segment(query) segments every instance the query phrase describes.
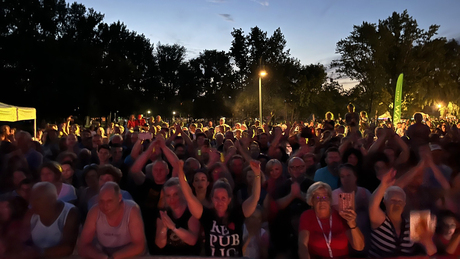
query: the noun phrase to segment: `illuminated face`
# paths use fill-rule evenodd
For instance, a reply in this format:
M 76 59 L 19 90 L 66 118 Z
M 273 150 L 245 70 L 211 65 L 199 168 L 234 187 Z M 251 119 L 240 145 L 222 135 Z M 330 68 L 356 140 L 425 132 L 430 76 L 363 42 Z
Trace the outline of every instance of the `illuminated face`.
M 54 172 L 48 168 L 44 167 L 41 171 L 40 176 L 42 182 L 47 182 L 54 183 L 56 177 Z
M 341 183 L 345 190 L 346 189 L 351 189 L 351 187 L 356 185 L 357 179 L 355 175 L 352 171 L 347 168 L 341 168 L 339 174 Z
M 121 194 L 117 196 L 114 190 L 107 189 L 107 190 L 102 191 L 98 196 L 98 205 L 101 212 L 107 215 L 109 215 L 116 211 L 120 205 L 122 198 Z
M 214 189 L 212 200 L 214 207 L 219 214 L 223 214 L 226 212 L 231 201 L 231 199 L 228 194 L 227 190 L 223 188 L 218 188 Z
M 112 153 L 113 161 L 118 161 L 122 159 L 123 153 L 123 148 L 121 147 L 117 147 L 112 149 Z
M 170 208 L 175 208 L 181 204 L 182 198 L 182 194 L 179 186 L 172 186 L 164 188 L 164 192 L 166 201 L 166 203 Z
M 106 163 L 108 162 L 111 155 L 110 156 L 110 151 L 104 148 L 101 148 L 98 152 L 98 157 L 100 162 L 102 163 Z
M 316 192 L 313 193 L 312 201 L 313 207 L 316 213 L 322 214 L 324 215 L 329 213 L 330 212 L 331 204 L 330 198 L 327 190 L 323 188 L 319 188 Z
M 443 221 L 443 235 L 450 237 L 454 234 L 457 226 L 456 223 L 455 219 L 452 217 L 446 217 Z
M 164 163 L 160 162 L 156 162 L 152 167 L 152 174 L 154 179 L 156 183 L 160 184 L 165 182 L 168 174 L 169 174 L 169 171 L 167 167 Z
M 274 179 L 276 179 L 281 176 L 282 172 L 282 168 L 281 164 L 277 163 L 274 163 L 270 171 L 270 177 Z
M 329 152 L 327 155 L 326 159 L 326 163 L 329 165 L 335 162 L 336 163 L 340 163 L 341 160 L 340 155 L 338 152 Z
M 388 200 L 384 200 L 385 206 L 386 206 L 387 214 L 392 215 L 400 216 L 402 213 L 404 209 L 406 203 L 403 194 L 399 192 L 390 192 L 388 195 Z
M 199 190 L 207 190 L 205 189 L 209 186 L 209 182 L 206 175 L 203 173 L 199 172 L 194 175 L 194 178 L 193 185 L 196 191 Z
M 356 155 L 354 154 L 350 154 L 348 157 L 347 162 L 352 165 L 355 166 L 357 166 L 358 162 L 358 159 Z
M 62 173 L 62 177 L 66 180 L 67 180 L 73 177 L 74 173 L 74 171 L 70 165 L 68 164 L 63 164 L 62 167 L 63 171 Z
M 305 174 L 305 169 L 306 169 L 304 161 L 301 159 L 294 159 L 289 165 L 289 171 L 290 175 L 294 178 L 299 178 L 304 172 Z
M 77 142 L 77 137 L 73 134 L 69 134 L 66 138 L 66 145 L 69 147 L 73 147 Z

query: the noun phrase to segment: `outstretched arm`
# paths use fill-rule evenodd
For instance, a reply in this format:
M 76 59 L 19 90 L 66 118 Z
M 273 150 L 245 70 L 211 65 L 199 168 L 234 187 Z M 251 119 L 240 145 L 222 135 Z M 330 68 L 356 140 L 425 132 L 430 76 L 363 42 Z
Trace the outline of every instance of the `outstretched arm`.
M 410 156 L 410 150 L 406 143 L 405 143 L 399 135 L 395 134 L 394 137 L 399 146 L 402 150 L 395 162 L 395 165 L 399 165 L 407 162 Z
M 135 161 L 129 172 L 133 178 L 134 182 L 138 185 L 140 185 L 144 183 L 145 179 L 145 175 L 142 171 L 142 169 L 145 165 L 153 152 L 155 151 L 155 147 L 156 143 L 154 140 L 149 146 L 146 151 L 143 152 Z
M 386 189 L 394 184 L 395 180 L 394 178 L 396 173 L 395 169 L 391 169 L 390 171 L 383 176 L 380 184 L 376 190 L 375 190 L 370 199 L 369 208 L 369 215 L 372 229 L 378 228 L 385 220 L 385 214 L 380 208 L 380 204 L 384 196 Z
M 186 180 L 185 174 L 183 170 L 183 161 L 178 161 L 174 166 L 173 170 L 178 170 L 178 176 L 181 188 L 188 205 L 188 207 L 191 213 L 196 219 L 200 219 L 202 215 L 203 211 L 203 206 L 193 193 L 190 186 L 189 185 Z
M 243 202 L 242 207 L 244 215 L 246 218 L 251 216 L 254 212 L 257 206 L 257 204 L 260 198 L 261 187 L 261 183 L 260 174 L 261 176 L 260 162 L 255 160 L 254 160 L 250 162 L 251 169 L 253 170 L 255 177 L 251 196 Z

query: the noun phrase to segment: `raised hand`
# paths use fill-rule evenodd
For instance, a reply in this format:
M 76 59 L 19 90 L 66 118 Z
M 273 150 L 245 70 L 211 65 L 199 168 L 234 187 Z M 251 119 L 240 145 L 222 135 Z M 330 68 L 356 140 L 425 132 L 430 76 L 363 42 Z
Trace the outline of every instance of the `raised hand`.
M 260 176 L 261 172 L 260 165 L 261 164 L 260 161 L 256 160 L 251 160 L 250 162 L 250 166 L 256 177 L 259 176 Z
M 389 187 L 393 185 L 394 184 L 396 179 L 395 180 L 396 170 L 393 168 L 391 168 L 388 172 L 383 175 L 381 180 L 381 184 L 385 186 L 385 187 Z

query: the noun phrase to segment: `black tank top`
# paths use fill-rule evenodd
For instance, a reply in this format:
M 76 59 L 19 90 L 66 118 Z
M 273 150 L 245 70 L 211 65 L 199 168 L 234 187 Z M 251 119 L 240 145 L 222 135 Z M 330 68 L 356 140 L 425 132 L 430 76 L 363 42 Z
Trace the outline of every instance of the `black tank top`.
M 199 237 L 194 247 L 187 244 L 176 235 L 172 230 L 168 229 L 167 236 L 167 241 L 166 246 L 162 249 L 160 249 L 159 254 L 164 255 L 184 255 L 191 256 L 200 254 L 200 248 L 199 243 L 200 245 Z M 176 227 L 188 230 L 188 221 L 192 216 L 187 207 L 184 212 L 180 218 L 174 219 L 173 215 L 171 210 L 167 210 L 167 214 L 176 225 Z M 160 218 L 160 216 L 157 217 Z

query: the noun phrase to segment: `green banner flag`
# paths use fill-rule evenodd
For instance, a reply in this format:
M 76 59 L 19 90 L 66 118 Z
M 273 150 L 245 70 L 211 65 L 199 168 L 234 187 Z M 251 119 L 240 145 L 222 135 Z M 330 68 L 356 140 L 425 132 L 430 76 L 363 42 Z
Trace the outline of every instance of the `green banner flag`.
M 394 111 L 393 120 L 393 124 L 396 128 L 396 125 L 399 121 L 400 123 L 401 115 L 401 107 L 402 97 L 403 77 L 403 73 L 401 73 L 398 78 L 395 92 Z

